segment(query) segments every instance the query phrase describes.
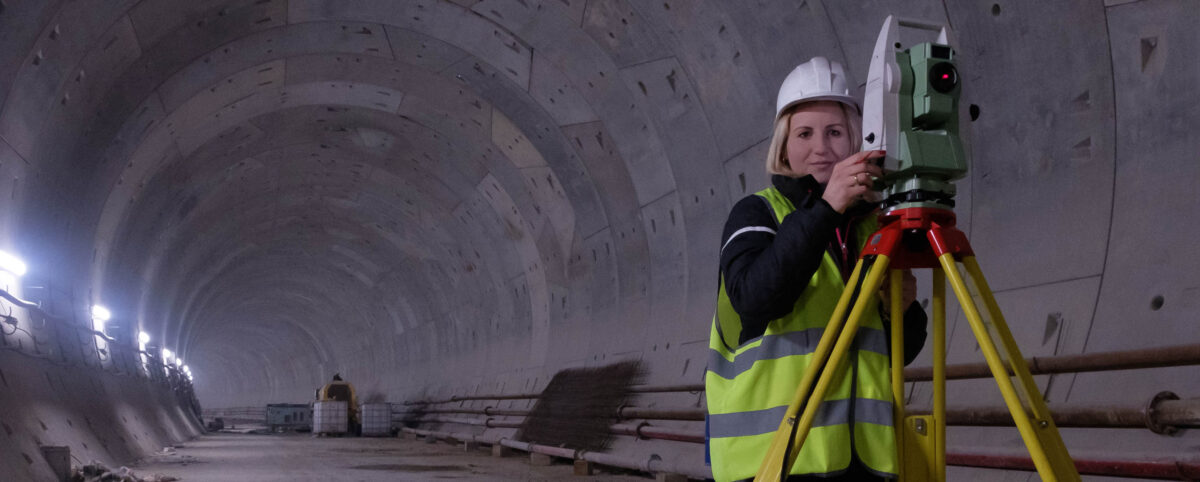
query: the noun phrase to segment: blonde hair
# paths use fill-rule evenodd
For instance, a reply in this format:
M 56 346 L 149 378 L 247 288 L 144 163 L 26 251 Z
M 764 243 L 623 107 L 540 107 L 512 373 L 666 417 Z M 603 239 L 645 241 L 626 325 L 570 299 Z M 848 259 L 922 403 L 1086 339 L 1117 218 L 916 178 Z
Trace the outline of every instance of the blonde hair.
M 803 102 L 787 108 L 776 120 L 766 160 L 766 171 L 770 174 L 778 174 L 793 177 L 801 177 L 807 173 L 794 172 L 786 159 L 786 145 L 789 129 L 790 117 L 799 107 L 809 102 Z M 847 130 L 846 134 L 850 140 L 850 154 L 861 152 L 861 117 L 857 108 L 841 102 L 832 101 L 825 102 L 836 102 L 840 107 L 844 117 Z

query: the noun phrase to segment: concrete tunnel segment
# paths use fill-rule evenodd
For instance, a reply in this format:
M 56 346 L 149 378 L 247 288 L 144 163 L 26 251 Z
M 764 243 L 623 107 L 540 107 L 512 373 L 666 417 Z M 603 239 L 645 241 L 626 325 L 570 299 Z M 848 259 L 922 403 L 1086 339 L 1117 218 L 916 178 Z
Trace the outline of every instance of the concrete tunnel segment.
M 189 361 L 202 405 L 215 408 L 306 400 L 334 371 L 391 401 L 541 389 L 557 370 L 640 359 L 649 383 L 699 383 L 704 370 L 723 215 L 735 201 L 767 184 L 762 167 L 777 83 L 798 63 L 817 54 L 841 61 L 860 90 L 878 27 L 888 12 L 949 24 L 958 38 L 965 89 L 963 117 L 972 163 L 970 177 L 959 182 L 958 212 L 1025 355 L 1075 354 L 1196 342 L 1200 256 L 1195 239 L 1200 165 L 1195 162 L 1199 65 L 1192 55 L 1200 12 L 1185 1 L 816 2 L 762 1 L 744 5 L 712 1 L 288 1 L 170 2 L 6 2 L 0 11 L 0 247 L 23 256 L 32 266 L 21 293 L 78 320 L 94 302 L 109 306 L 129 337 L 142 330 Z M 1049 402 L 1141 403 L 1162 389 L 1193 396 L 1198 387 L 1188 367 L 1037 377 Z M 1177 451 L 1193 438 L 1080 429 L 1063 431 L 1069 447 Z M 990 380 L 951 382 L 951 399 L 968 405 L 998 402 Z M 980 359 L 963 319 L 951 314 L 950 363 Z M 980 444 L 1015 448 L 1012 434 L 999 428 L 951 430 Z M 690 461 L 696 451 L 653 441 L 664 458 Z M 701 395 L 649 398 L 663 405 L 700 404 Z M 913 384 L 913 402 L 928 402 L 928 386 Z M 621 441 L 614 452 L 643 450 Z

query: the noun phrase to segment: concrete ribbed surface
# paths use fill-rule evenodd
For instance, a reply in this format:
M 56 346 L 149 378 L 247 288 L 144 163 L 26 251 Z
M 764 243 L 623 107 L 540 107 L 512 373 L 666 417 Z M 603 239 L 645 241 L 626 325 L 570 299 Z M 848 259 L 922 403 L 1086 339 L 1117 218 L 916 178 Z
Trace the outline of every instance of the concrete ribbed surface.
M 795 1 L 435 0 L 6 0 L 0 2 L 0 248 L 26 259 L 31 270 L 13 290 L 78 324 L 88 324 L 90 304 L 105 304 L 113 313 L 113 336 L 129 342 L 141 330 L 188 360 L 202 405 L 213 408 L 305 401 L 335 372 L 356 384 L 361 395 L 395 402 L 473 393 L 536 393 L 560 370 L 639 360 L 651 386 L 702 381 L 715 291 L 721 226 L 733 202 L 766 186 L 763 164 L 777 86 L 794 65 L 818 54 L 844 63 L 855 87 L 865 82 L 869 54 L 883 19 L 889 12 L 950 25 L 957 35 L 964 85 L 962 121 L 972 160 L 970 176 L 960 182 L 957 212 L 1026 355 L 1074 354 L 1199 342 L 1194 320 L 1200 306 L 1199 141 L 1200 65 L 1195 58 L 1200 11 L 1192 0 Z M 1189 398 L 1200 393 L 1191 367 L 1038 377 L 1042 395 L 1052 402 L 1140 404 L 1165 388 Z M 1194 433 L 1170 438 L 1143 431 L 1065 430 L 1067 442 L 1085 448 L 1168 450 L 1197 444 Z M 657 441 L 620 440 L 614 453 L 653 453 L 680 465 L 702 460 L 702 449 Z M 951 303 L 949 362 L 979 361 L 974 339 Z M 991 381 L 951 382 L 951 403 L 999 403 Z M 1019 446 L 1014 431 L 968 430 L 959 443 L 1010 449 Z M 641 395 L 640 406 L 700 408 L 703 395 Z M 51 343 L 17 331 L 9 342 L 25 348 Z M 916 384 L 912 402 L 928 403 L 929 387 Z M 86 393 L 101 407 L 120 395 Z M 17 310 L 25 331 L 37 328 Z M 47 441 L 75 445 L 82 437 Z

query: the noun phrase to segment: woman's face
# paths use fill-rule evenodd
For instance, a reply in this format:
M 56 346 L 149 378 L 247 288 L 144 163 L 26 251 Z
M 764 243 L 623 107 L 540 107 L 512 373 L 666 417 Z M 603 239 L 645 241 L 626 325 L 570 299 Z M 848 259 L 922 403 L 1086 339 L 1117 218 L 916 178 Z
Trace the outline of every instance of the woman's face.
M 786 157 L 793 172 L 802 175 L 812 175 L 822 186 L 828 182 L 834 165 L 850 155 L 851 147 L 846 121 L 841 105 L 834 101 L 819 101 L 800 104 L 789 117 L 789 128 L 786 143 Z

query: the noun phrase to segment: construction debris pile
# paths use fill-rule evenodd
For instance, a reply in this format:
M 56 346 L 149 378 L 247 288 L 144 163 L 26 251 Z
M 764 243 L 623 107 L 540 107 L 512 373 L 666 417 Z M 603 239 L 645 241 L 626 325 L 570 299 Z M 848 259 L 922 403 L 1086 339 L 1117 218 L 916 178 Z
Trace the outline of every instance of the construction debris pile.
M 133 470 L 123 466 L 113 471 L 101 462 L 93 461 L 89 464 L 73 468 L 70 482 L 170 482 L 180 480 L 175 477 L 158 474 L 154 474 L 143 478 L 136 475 Z

